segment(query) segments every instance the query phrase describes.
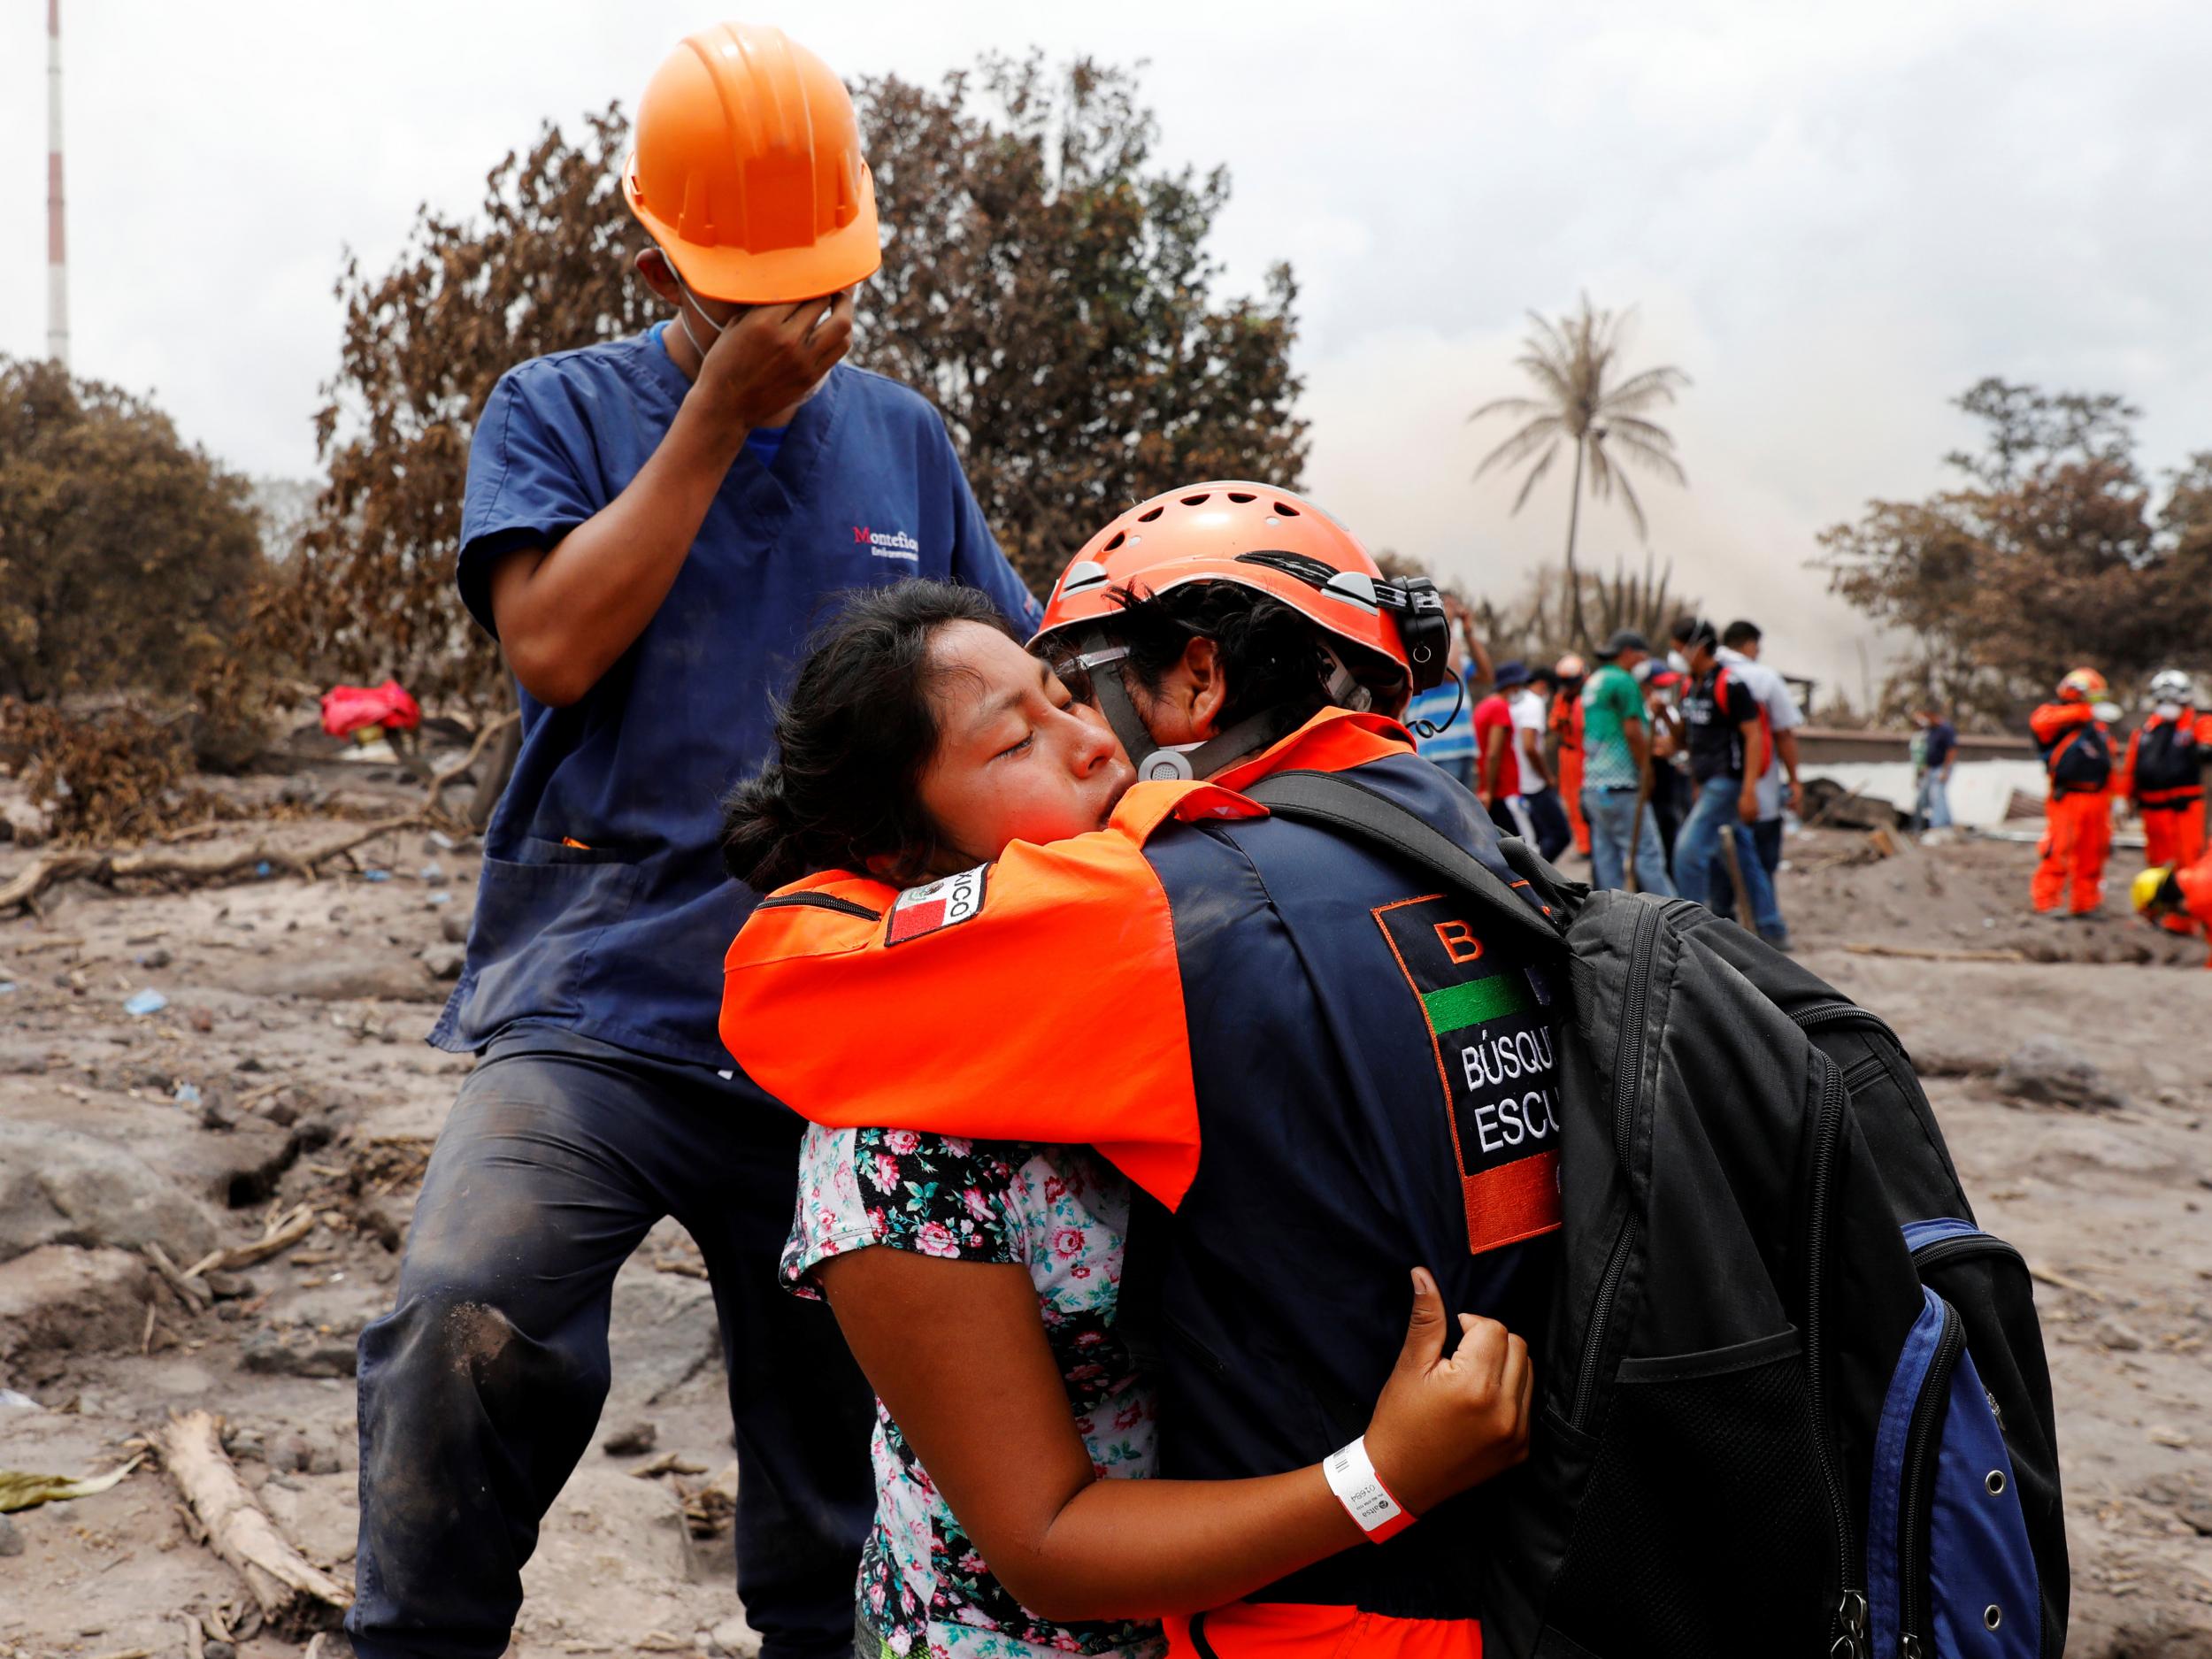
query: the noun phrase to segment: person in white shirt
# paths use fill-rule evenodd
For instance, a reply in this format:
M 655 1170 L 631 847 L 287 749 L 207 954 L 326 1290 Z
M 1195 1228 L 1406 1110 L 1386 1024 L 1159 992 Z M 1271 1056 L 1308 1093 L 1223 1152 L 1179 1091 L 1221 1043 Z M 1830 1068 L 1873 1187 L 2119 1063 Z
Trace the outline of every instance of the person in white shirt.
M 1786 811 L 1802 810 L 1796 729 L 1804 724 L 1803 716 L 1782 676 L 1759 662 L 1763 632 L 1749 619 L 1737 619 L 1724 628 L 1717 657 L 1757 700 L 1771 738 L 1769 766 L 1757 783 L 1758 818 L 1751 828 L 1759 859 L 1771 879 L 1781 860 Z
M 1534 845 L 1547 861 L 1557 859 L 1573 841 L 1571 827 L 1544 756 L 1550 703 L 1557 685 L 1554 670 L 1540 666 L 1531 670 L 1526 683 L 1507 695 L 1520 780 L 1520 805 L 1534 831 Z

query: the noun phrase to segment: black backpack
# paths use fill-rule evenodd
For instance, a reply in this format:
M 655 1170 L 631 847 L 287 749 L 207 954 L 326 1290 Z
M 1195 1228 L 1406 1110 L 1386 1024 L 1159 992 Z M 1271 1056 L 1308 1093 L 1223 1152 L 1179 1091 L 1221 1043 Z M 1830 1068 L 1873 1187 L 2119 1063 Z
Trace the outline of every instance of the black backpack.
M 1248 791 L 1281 815 L 1324 823 L 1391 849 L 1502 921 L 1544 923 L 1556 949 L 1563 1251 L 1552 1317 L 1538 1347 L 1540 1411 L 1528 1463 L 1495 1492 L 1498 1531 L 1484 1563 L 1486 1652 L 1547 1659 L 1709 1659 L 1714 1655 L 1831 1655 L 1832 1659 L 2051 1659 L 2063 1651 L 2069 1584 L 2050 1387 L 2028 1271 L 2016 1250 L 1978 1230 L 1910 1061 L 1887 1026 L 1791 959 L 1695 903 L 1582 888 L 1509 837 L 1509 886 L 1422 821 L 1340 775 L 1279 773 Z

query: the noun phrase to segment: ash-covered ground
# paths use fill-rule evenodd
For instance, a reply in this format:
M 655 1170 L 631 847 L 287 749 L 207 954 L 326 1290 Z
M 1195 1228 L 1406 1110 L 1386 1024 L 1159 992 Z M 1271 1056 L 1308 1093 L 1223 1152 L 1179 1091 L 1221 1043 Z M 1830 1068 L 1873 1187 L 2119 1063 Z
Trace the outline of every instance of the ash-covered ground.
M 468 1062 L 425 1047 L 474 894 L 475 855 L 412 831 L 387 835 L 310 881 L 286 876 L 173 892 L 68 883 L 1 927 L 0 1093 L 0 1384 L 36 1403 L 0 1406 L 0 1468 L 79 1475 L 113 1467 L 180 1409 L 216 1411 L 241 1479 L 307 1560 L 349 1581 L 355 1526 L 354 1335 L 388 1304 L 423 1161 Z M 2164 940 L 2124 918 L 2060 925 L 2026 915 L 2029 848 L 1961 840 L 1872 859 L 1862 835 L 1829 830 L 1795 837 L 1781 890 L 1805 962 L 1893 1023 L 1919 1063 L 1985 1226 L 2016 1242 L 2034 1265 L 2056 1391 L 2075 1560 L 2074 1655 L 2212 1655 L 2212 985 L 2200 943 Z M 719 1513 L 732 1455 L 711 1302 L 687 1239 L 664 1225 L 618 1280 L 613 1393 L 594 1446 L 543 1529 L 515 1653 L 749 1652 Z M 151 1462 L 104 1494 L 19 1513 L 0 1534 L 0 1655 L 188 1655 L 188 1617 L 254 1659 L 297 1654 L 302 1643 L 240 1630 L 248 1597 L 234 1571 L 194 1537 L 170 1479 Z M 149 1242 L 181 1264 L 255 1240 L 306 1207 L 312 1229 L 268 1260 L 206 1277 L 218 1299 L 196 1311 L 148 1263 Z M 349 766 L 322 771 L 360 818 L 406 809 L 412 787 Z M 195 845 L 209 851 L 272 832 L 311 843 L 332 825 L 227 826 Z M 650 1448 L 610 1455 L 596 1440 L 644 1422 Z M 0 846 L 0 883 L 36 854 Z M 634 1473 L 673 1453 L 675 1471 Z M 126 1011 L 147 990 L 159 1010 Z

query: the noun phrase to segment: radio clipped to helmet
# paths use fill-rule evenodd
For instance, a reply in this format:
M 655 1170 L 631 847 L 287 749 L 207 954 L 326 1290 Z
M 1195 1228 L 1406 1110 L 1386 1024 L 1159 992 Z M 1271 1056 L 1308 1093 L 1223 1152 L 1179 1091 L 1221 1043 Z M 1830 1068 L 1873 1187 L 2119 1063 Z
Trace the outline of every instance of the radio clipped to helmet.
M 1396 584 L 1378 583 L 1378 600 L 1393 613 L 1406 651 L 1412 691 L 1416 695 L 1440 685 L 1445 676 L 1449 655 L 1450 625 L 1441 595 L 1432 580 L 1416 575 Z

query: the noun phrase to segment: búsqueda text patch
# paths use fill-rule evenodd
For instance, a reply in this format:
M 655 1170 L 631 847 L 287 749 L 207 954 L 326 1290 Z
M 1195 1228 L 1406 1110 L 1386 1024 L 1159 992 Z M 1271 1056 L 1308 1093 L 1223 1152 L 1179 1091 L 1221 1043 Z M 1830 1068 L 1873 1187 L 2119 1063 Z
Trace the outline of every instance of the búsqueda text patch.
M 1452 900 L 1435 894 L 1377 908 L 1373 911 L 1428 1025 L 1462 1183 L 1471 1253 L 1480 1254 L 1556 1229 L 1562 1225 L 1554 1048 L 1546 988 L 1518 964 L 1501 963 Z

